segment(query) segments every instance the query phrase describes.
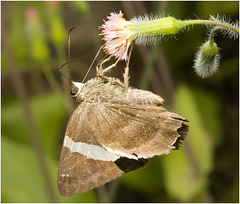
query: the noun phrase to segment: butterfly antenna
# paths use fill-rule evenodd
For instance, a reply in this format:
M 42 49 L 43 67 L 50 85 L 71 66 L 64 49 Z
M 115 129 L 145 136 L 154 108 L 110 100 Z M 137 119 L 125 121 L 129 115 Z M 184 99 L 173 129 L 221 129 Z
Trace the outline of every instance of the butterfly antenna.
M 65 66 L 74 62 L 76 62 L 82 59 L 80 58 L 81 59 L 72 60 L 67 62 L 62 65 L 61 64 L 60 70 L 60 74 L 61 72 L 62 76 L 69 80 L 71 82 L 73 81 L 66 75 L 62 72 L 62 70 L 64 67 Z
M 83 80 L 82 81 L 83 84 L 87 76 L 93 65 L 96 60 L 96 59 L 98 56 L 104 45 L 102 45 L 99 49 L 91 64 L 90 67 L 89 67 L 87 72 Z
M 68 32 L 68 44 L 67 49 L 68 57 L 68 61 L 61 66 L 60 68 L 60 72 L 62 75 L 64 77 L 69 80 L 70 83 L 72 83 L 72 81 L 67 75 L 63 74 L 62 70 L 65 65 L 70 65 L 71 62 L 74 62 L 72 61 L 70 61 L 70 42 L 71 44 L 70 38 L 71 40 L 70 35 L 73 29 L 81 27 L 79 26 L 75 26 L 71 28 Z
M 60 68 L 60 72 L 62 75 L 64 77 L 70 81 L 71 84 L 72 80 L 66 75 L 62 72 L 63 67 L 66 65 L 71 63 L 72 62 L 67 62 L 63 64 Z
M 80 26 L 74 26 L 71 28 L 70 29 L 68 32 L 68 47 L 67 45 L 68 51 L 67 49 L 68 53 L 68 62 L 70 62 L 70 58 L 71 54 L 70 56 L 71 52 L 71 36 L 70 36 L 72 31 L 76 28 L 80 28 Z
M 60 72 L 64 77 L 70 81 L 71 84 L 72 82 L 72 80 L 62 72 L 63 67 L 66 65 L 70 65 L 73 62 L 79 61 L 79 59 L 70 61 L 71 55 L 71 48 L 70 50 L 71 40 L 70 35 L 72 31 L 76 28 L 80 28 L 80 26 L 75 26 L 71 28 L 68 32 L 68 44 L 67 48 L 68 61 L 61 66 L 60 68 Z M 84 82 L 86 78 L 94 63 L 100 52 L 104 45 L 102 45 L 99 49 L 90 66 L 87 72 L 82 81 L 82 83 Z M 68 66 L 69 70 L 71 68 Z

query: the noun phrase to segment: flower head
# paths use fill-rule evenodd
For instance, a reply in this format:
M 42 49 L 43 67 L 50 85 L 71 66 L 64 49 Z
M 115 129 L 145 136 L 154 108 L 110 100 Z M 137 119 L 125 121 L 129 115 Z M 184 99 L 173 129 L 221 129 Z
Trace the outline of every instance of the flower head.
M 120 60 L 125 60 L 126 62 L 128 55 L 128 49 L 133 40 L 132 37 L 134 32 L 132 31 L 131 30 L 132 22 L 128 21 L 127 21 L 123 18 L 123 14 L 120 10 L 119 14 L 115 13 L 110 13 L 110 16 L 106 17 L 108 18 L 108 20 L 103 22 L 105 23 L 100 27 L 99 28 L 103 29 L 101 34 L 99 35 L 104 35 L 103 41 L 104 40 L 105 42 L 104 51 L 108 54 Z

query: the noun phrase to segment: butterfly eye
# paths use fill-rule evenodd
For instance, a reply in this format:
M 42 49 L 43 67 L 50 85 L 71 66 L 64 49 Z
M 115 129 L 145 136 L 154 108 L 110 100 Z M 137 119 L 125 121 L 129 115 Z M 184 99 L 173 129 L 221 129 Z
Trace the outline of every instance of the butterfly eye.
M 79 92 L 79 88 L 77 86 L 73 85 L 70 89 L 71 96 L 72 94 L 73 96 L 77 94 Z

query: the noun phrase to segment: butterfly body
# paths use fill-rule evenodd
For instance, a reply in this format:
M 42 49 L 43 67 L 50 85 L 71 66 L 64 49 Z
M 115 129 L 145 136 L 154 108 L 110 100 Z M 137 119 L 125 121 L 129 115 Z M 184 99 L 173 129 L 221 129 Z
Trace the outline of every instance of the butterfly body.
M 104 76 L 91 79 L 84 84 L 73 82 L 71 89 L 73 97 L 80 103 L 70 118 L 65 135 L 63 147 L 60 158 L 60 162 L 58 176 L 58 187 L 62 196 L 71 196 L 78 193 L 82 193 L 94 188 L 98 187 L 118 177 L 127 172 L 146 166 L 149 163 L 147 159 L 156 155 L 168 154 L 170 150 L 179 148 L 179 141 L 185 138 L 189 127 L 183 123 L 186 119 L 179 115 L 168 111 L 162 107 L 163 99 L 159 96 L 148 91 L 125 87 L 123 83 L 118 79 Z

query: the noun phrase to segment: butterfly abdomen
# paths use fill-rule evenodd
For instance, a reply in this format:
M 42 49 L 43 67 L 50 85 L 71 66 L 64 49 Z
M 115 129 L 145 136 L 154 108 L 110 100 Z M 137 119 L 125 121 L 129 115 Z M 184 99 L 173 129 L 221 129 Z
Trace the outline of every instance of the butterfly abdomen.
M 153 92 L 137 89 L 129 88 L 125 94 L 124 95 L 125 100 L 129 101 L 131 103 L 140 104 L 157 105 L 162 105 L 164 100 L 159 96 L 155 94 L 151 93 Z

